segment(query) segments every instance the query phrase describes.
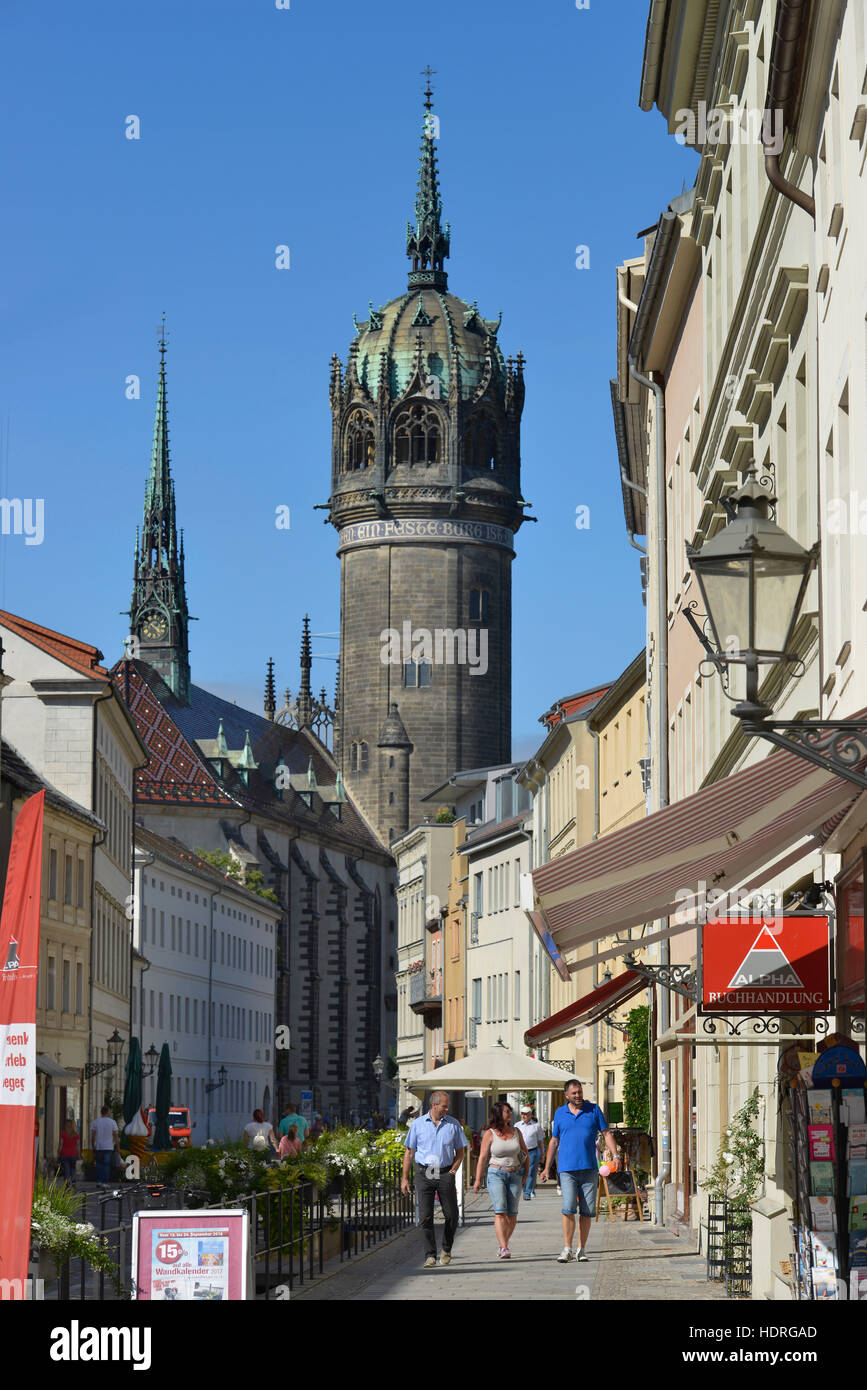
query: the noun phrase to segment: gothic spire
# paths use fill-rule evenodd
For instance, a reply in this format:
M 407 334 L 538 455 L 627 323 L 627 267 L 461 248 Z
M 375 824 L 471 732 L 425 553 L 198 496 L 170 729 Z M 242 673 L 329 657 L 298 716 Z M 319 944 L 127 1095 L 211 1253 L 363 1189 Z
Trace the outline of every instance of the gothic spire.
M 264 710 L 266 718 L 273 721 L 276 713 L 276 696 L 274 676 L 274 666 L 273 659 L 269 659 L 267 665 L 267 671 L 265 689 Z
M 432 111 L 432 90 L 429 81 L 434 72 L 428 67 L 423 74 L 427 79 L 419 163 L 419 175 L 415 204 L 415 226 L 408 222 L 406 250 L 412 265 L 408 282 L 410 290 L 428 287 L 444 290 L 447 285 L 447 276 L 443 266 L 450 249 L 450 229 L 448 224 L 442 227 L 442 199 L 439 191 L 437 159 L 435 142 L 439 134 L 439 121 Z
M 136 558 L 129 630 L 139 638 L 141 656 L 161 674 L 181 704 L 189 704 L 190 676 L 188 645 L 189 616 L 185 591 L 183 533 L 179 537 L 176 518 L 174 483 L 171 475 L 166 395 L 166 327 L 164 314 L 158 331 L 160 359 L 155 422 L 150 469 L 145 489 L 143 520 L 140 539 L 137 532 Z
M 301 683 L 297 702 L 298 724 L 302 728 L 310 725 L 312 717 L 312 702 L 310 681 L 312 664 L 310 626 L 309 614 L 304 616 L 301 650 Z

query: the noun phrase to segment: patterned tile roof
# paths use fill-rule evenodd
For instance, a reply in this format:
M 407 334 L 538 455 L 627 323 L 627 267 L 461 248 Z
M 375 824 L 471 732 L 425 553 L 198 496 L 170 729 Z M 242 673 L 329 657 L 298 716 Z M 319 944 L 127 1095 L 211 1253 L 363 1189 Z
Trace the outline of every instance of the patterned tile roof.
M 118 692 L 126 703 L 138 731 L 148 750 L 150 763 L 136 773 L 136 801 L 148 803 L 174 803 L 227 808 L 237 804 L 219 785 L 194 748 L 169 715 L 143 675 L 139 662 L 119 662 L 112 670 L 112 679 Z

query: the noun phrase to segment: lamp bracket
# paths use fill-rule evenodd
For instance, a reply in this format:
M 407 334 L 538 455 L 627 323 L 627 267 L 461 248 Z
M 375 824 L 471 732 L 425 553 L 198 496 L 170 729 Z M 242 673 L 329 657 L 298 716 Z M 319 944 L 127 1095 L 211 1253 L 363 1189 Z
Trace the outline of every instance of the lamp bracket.
M 695 968 L 687 964 L 651 965 L 636 960 L 630 952 L 622 958 L 626 968 L 642 976 L 652 983 L 678 993 L 694 1004 L 698 999 L 698 992 Z
M 116 1063 L 113 1061 L 98 1063 L 92 1062 L 85 1064 L 84 1071 L 85 1080 L 114 1068 Z
M 742 717 L 741 721 L 744 734 L 759 736 L 781 748 L 798 755 L 818 766 L 853 783 L 863 790 L 867 790 L 867 775 L 863 769 L 867 755 L 867 720 L 799 720 L 781 721 L 750 717 Z

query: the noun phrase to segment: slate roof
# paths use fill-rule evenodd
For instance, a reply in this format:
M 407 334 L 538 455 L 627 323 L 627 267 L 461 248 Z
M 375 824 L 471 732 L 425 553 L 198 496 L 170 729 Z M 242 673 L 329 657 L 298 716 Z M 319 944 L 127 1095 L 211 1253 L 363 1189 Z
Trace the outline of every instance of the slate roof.
M 140 802 L 214 806 L 228 810 L 233 807 L 257 812 L 328 838 L 337 852 L 344 847 L 351 854 L 377 852 L 387 861 L 391 856 L 350 799 L 342 801 L 340 819 L 315 795 L 311 807 L 289 786 L 279 799 L 273 783 L 274 769 L 281 755 L 292 776 L 305 779 L 311 760 L 316 782 L 333 801 L 338 767 L 326 748 L 309 729 L 295 730 L 247 710 L 196 685 L 190 685 L 190 706 L 181 705 L 157 672 L 143 660 L 117 662 L 111 677 L 128 706 L 151 756 L 149 767 L 137 774 L 136 797 Z M 246 786 L 237 769 L 228 766 L 221 778 L 196 742 L 215 740 L 221 719 L 228 748 L 233 751 L 242 749 L 248 729 L 257 769 L 250 771 Z

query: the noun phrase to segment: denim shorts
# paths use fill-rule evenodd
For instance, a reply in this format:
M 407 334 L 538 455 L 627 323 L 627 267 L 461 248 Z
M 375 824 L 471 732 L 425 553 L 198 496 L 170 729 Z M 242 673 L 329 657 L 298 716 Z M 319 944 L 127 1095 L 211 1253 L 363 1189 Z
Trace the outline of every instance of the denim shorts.
M 498 1169 L 489 1166 L 486 1175 L 486 1188 L 490 1195 L 493 1205 L 494 1214 L 517 1215 L 522 1185 L 522 1171 Z
M 595 1214 L 598 1185 L 598 1171 L 594 1168 L 559 1172 L 559 1184 L 562 1189 L 562 1215 L 575 1216 L 577 1207 L 580 1216 L 592 1218 Z

